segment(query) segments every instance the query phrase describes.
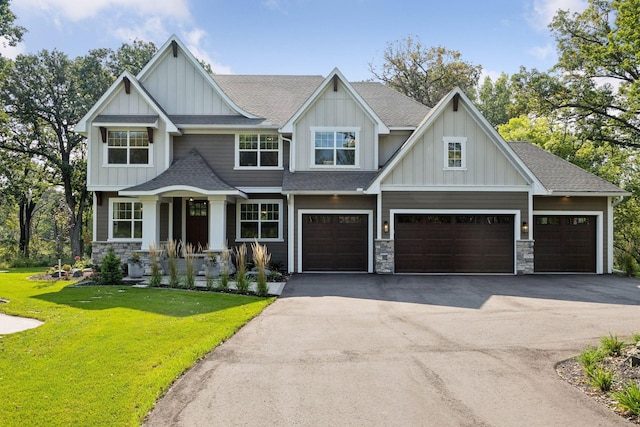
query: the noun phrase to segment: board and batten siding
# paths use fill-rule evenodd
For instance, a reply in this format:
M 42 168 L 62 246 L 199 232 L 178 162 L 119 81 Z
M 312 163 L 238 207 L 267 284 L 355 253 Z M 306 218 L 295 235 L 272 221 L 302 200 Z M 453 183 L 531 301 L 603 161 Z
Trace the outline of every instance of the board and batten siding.
M 359 135 L 359 165 L 358 170 L 376 170 L 378 166 L 375 162 L 375 144 L 379 143 L 375 124 L 363 108 L 349 93 L 342 82 L 338 82 L 338 91 L 333 92 L 333 85 L 328 85 L 315 101 L 296 122 L 294 127 L 295 149 L 295 169 L 299 171 L 313 170 L 314 156 L 314 143 L 311 133 L 311 128 L 316 127 L 347 128 L 360 128 Z M 321 169 L 326 171 L 326 166 Z M 335 168 L 343 170 L 345 168 Z
M 527 182 L 491 138 L 462 104 L 456 113 L 451 107 L 445 109 L 424 132 L 420 138 L 382 183 L 382 185 L 447 186 L 471 185 L 490 186 L 526 186 Z M 445 144 L 442 137 L 466 137 L 466 170 L 445 170 Z
M 390 210 L 394 209 L 417 210 L 467 210 L 471 211 L 498 210 L 520 210 L 521 220 L 525 221 L 528 216 L 528 192 L 522 192 L 405 192 L 399 192 L 383 191 L 382 196 L 382 221 L 388 221 L 391 225 Z M 383 238 L 389 238 L 389 233 L 383 233 Z M 522 235 L 521 239 L 526 239 L 527 235 Z
M 98 189 L 105 186 L 125 188 L 143 183 L 154 178 L 165 170 L 166 158 L 166 146 L 169 142 L 166 130 L 166 124 L 158 118 L 158 129 L 154 129 L 154 142 L 150 145 L 152 166 L 141 165 L 129 166 L 107 165 L 107 144 L 102 142 L 99 128 L 92 126 L 89 132 L 89 161 L 90 166 L 87 181 L 88 187 Z M 122 87 L 116 95 L 98 114 L 103 115 L 158 115 L 155 111 L 145 102 L 133 88 L 128 96 Z M 146 130 L 146 127 L 113 126 L 113 129 Z
M 390 135 L 379 135 L 379 166 L 386 164 L 408 138 L 412 133 L 412 131 L 391 131 Z
M 231 186 L 242 187 L 254 187 L 261 186 L 282 187 L 283 170 L 256 169 L 244 170 L 240 169 L 234 170 L 235 158 L 235 134 L 229 134 L 185 135 L 173 138 L 173 147 L 174 161 L 181 158 L 195 148 L 202 156 L 218 177 Z M 283 163 L 286 164 L 289 154 L 289 144 L 283 141 Z M 254 129 L 245 133 L 257 133 Z
M 175 58 L 171 53 L 169 48 L 156 66 L 142 81 L 143 85 L 169 115 L 232 115 L 237 114 L 228 105 L 210 83 L 196 67 L 201 65 L 194 65 L 181 50 Z
M 609 231 L 607 225 L 609 220 L 608 209 L 608 197 L 570 197 L 548 196 L 534 196 L 533 202 L 534 206 L 534 211 L 558 211 L 558 214 L 562 214 L 562 211 L 569 212 L 578 212 L 582 211 L 595 212 L 602 212 L 603 216 L 603 235 L 603 271 L 606 272 L 609 261 Z M 595 232 L 600 233 L 601 229 Z
M 376 196 L 369 195 L 361 196 L 340 195 L 336 196 L 307 196 L 297 195 L 295 198 L 295 203 L 294 218 L 289 219 L 294 222 L 293 228 L 294 232 L 294 271 L 297 267 L 298 263 L 298 248 L 300 244 L 298 241 L 298 211 L 301 209 L 309 209 L 323 211 L 330 214 L 334 211 L 339 214 L 341 211 L 356 210 L 367 210 L 373 212 L 373 228 L 375 231 L 376 217 Z

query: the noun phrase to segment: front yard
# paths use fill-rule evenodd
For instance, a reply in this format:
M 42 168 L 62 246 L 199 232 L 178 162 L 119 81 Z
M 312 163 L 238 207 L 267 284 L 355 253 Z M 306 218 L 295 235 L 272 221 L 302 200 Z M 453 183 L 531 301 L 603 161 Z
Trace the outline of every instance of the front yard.
M 0 274 L 0 298 L 10 302 L 0 305 L 0 312 L 36 318 L 45 322 L 42 326 L 20 333 L 0 336 L 0 418 L 3 426 L 46 425 L 139 425 L 156 401 L 178 376 L 270 304 L 274 300 L 247 296 L 166 289 L 141 289 L 124 286 L 97 286 L 73 287 L 69 281 L 30 281 L 25 278 L 38 272 L 34 270 L 16 270 Z

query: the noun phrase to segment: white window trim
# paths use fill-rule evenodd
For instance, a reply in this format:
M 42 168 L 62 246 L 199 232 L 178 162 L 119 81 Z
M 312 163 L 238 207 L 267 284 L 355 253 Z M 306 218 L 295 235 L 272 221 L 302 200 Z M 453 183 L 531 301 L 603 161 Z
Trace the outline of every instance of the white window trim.
M 119 242 L 142 242 L 142 238 L 113 238 L 113 218 L 114 204 L 123 202 L 130 203 L 143 203 L 137 198 L 109 198 L 108 215 L 108 241 Z M 141 222 L 145 221 L 144 220 L 144 210 L 142 216 Z M 130 220 L 134 222 L 134 219 Z
M 466 150 L 467 137 L 443 137 L 444 157 L 444 165 L 443 170 L 462 171 L 467 171 L 466 155 L 467 149 Z M 449 150 L 448 147 L 449 143 L 461 143 L 461 167 L 452 167 L 448 166 L 448 154 Z
M 234 161 L 234 170 L 283 170 L 283 142 L 281 136 L 276 133 L 262 132 L 240 132 L 235 134 Z M 256 151 L 258 154 L 258 162 L 260 158 L 260 148 L 259 143 L 260 135 L 278 135 L 278 166 L 240 166 L 240 159 L 239 136 L 242 135 L 258 135 L 258 148 Z
M 360 139 L 360 127 L 310 127 L 310 168 L 327 169 L 351 169 L 360 168 L 360 147 L 362 143 Z M 356 140 L 355 155 L 355 165 L 319 165 L 315 164 L 315 153 L 316 149 L 315 144 L 315 136 L 316 132 L 350 132 L 355 133 Z M 335 152 L 336 148 L 334 138 L 334 164 L 336 159 Z
M 149 142 L 148 148 L 149 158 L 149 163 L 145 164 L 132 164 L 128 163 L 124 164 L 112 164 L 108 162 L 108 153 L 109 147 L 108 142 L 101 142 L 103 146 L 103 167 L 114 168 L 119 167 L 128 168 L 132 167 L 139 168 L 146 168 L 154 166 L 153 157 L 153 143 Z M 129 132 L 134 131 L 142 131 L 147 132 L 147 128 L 141 128 L 135 127 L 131 128 L 127 127 L 109 127 L 106 132 L 113 131 L 127 131 L 128 139 L 128 145 L 129 143 Z M 127 145 L 127 151 L 131 148 Z
M 241 238 L 241 205 L 266 203 L 273 204 L 277 204 L 279 209 L 278 230 L 278 238 L 257 238 L 258 242 L 284 242 L 283 233 L 283 223 L 284 219 L 283 202 L 281 199 L 249 199 L 236 203 L 236 242 L 254 242 L 255 238 Z M 258 223 L 262 222 L 260 219 Z

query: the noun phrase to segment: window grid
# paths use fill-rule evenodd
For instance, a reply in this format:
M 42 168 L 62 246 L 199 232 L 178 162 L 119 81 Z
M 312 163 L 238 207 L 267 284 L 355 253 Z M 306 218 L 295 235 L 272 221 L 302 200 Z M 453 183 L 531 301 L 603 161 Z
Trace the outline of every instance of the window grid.
M 453 168 L 462 168 L 462 142 L 448 142 L 448 167 Z
M 139 164 L 149 164 L 150 156 L 149 154 L 150 148 L 147 131 L 109 130 L 107 138 L 107 163 L 116 165 Z
M 279 167 L 279 157 L 280 145 L 278 135 L 272 134 L 240 134 L 238 137 L 238 151 L 239 149 L 238 164 L 241 167 Z
M 279 203 L 257 202 L 255 203 L 244 203 L 240 205 L 240 239 L 252 239 L 256 238 L 261 240 L 268 239 L 277 239 L 281 238 L 279 234 L 280 232 L 280 212 L 281 206 Z
M 112 237 L 116 239 L 142 239 L 142 202 L 113 202 L 112 227 Z
M 315 165 L 348 166 L 354 166 L 356 163 L 356 152 L 357 140 L 355 132 L 335 131 L 317 131 L 314 138 L 315 160 Z

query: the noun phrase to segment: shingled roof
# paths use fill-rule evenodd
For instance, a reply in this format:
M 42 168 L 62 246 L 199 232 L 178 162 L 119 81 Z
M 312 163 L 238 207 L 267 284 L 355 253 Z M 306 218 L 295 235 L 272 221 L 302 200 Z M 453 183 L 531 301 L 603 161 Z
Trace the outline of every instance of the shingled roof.
M 570 193 L 593 193 L 619 195 L 624 195 L 628 193 L 615 185 L 583 169 L 528 142 L 509 142 L 510 146 L 548 191 L 561 194 Z
M 360 189 L 366 189 L 377 173 L 376 171 L 324 171 L 302 172 L 291 172 L 285 168 L 283 176 L 282 193 L 309 192 L 333 192 L 337 193 L 344 192 L 356 192 Z
M 324 80 L 323 76 L 225 75 L 214 74 L 213 78 L 227 95 L 239 106 L 254 115 L 262 117 L 276 125 L 283 125 L 293 116 Z M 429 108 L 377 82 L 358 82 L 351 84 L 364 100 L 388 127 L 416 127 L 428 112 Z
M 136 193 L 157 194 L 165 188 L 178 186 L 187 187 L 192 187 L 200 190 L 205 193 L 225 193 L 232 194 L 241 193 L 238 189 L 226 183 L 216 175 L 196 149 L 192 149 L 189 153 L 180 159 L 175 161 L 169 168 L 156 177 L 144 183 L 121 190 L 120 194 L 132 194 Z

